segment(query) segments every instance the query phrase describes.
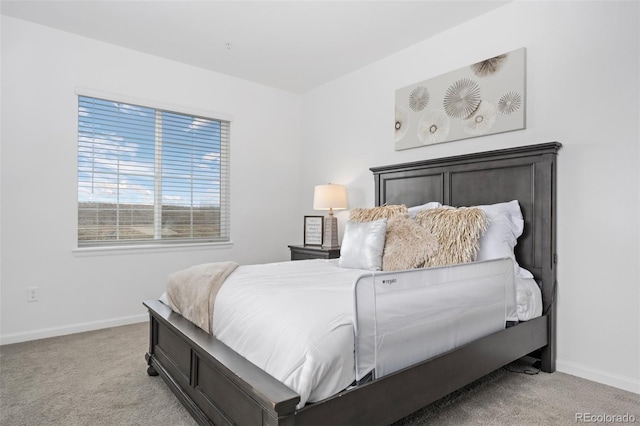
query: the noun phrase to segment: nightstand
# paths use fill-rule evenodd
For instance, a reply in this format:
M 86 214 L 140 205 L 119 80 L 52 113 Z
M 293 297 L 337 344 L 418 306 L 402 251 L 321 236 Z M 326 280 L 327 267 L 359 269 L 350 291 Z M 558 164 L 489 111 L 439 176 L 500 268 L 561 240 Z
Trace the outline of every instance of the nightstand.
M 331 249 L 323 248 L 320 246 L 318 246 L 288 245 L 291 251 L 291 260 L 318 259 L 331 259 L 340 257 L 340 248 Z

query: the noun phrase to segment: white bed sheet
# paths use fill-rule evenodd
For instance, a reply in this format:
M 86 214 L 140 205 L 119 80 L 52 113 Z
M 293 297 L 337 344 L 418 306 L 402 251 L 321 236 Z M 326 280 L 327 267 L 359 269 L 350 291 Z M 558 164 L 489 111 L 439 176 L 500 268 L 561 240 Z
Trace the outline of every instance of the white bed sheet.
M 543 307 L 541 290 L 536 282 L 533 278 L 524 278 L 516 274 L 515 279 L 517 310 L 518 321 L 527 321 L 541 316 Z

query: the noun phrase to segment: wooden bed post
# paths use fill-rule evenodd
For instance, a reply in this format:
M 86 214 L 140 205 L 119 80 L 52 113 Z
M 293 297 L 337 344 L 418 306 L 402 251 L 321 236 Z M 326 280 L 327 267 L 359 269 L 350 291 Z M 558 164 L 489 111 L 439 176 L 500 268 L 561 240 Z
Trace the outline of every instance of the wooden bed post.
M 548 217 L 548 232 L 545 232 L 545 237 L 542 243 L 551 248 L 548 255 L 543 261 L 542 285 L 543 299 L 543 312 L 548 315 L 549 342 L 541 351 L 541 370 L 545 372 L 554 372 L 556 369 L 556 325 L 557 276 L 556 267 L 558 258 L 556 246 L 556 213 L 557 191 L 556 187 L 557 175 L 557 153 L 561 146 L 559 143 L 549 144 L 549 152 L 542 154 L 543 160 L 546 164 L 543 170 L 544 185 L 548 186 L 551 195 L 545 201 L 545 216 Z

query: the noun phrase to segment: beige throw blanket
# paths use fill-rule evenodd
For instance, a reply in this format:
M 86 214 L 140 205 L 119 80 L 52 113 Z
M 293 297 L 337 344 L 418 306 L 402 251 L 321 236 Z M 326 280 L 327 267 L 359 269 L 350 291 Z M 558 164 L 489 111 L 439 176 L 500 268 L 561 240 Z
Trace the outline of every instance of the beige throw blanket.
M 210 263 L 198 265 L 170 274 L 167 283 L 167 296 L 171 309 L 178 313 L 211 335 L 214 302 L 218 292 L 228 275 L 239 265 L 235 262 L 228 261 L 224 262 Z

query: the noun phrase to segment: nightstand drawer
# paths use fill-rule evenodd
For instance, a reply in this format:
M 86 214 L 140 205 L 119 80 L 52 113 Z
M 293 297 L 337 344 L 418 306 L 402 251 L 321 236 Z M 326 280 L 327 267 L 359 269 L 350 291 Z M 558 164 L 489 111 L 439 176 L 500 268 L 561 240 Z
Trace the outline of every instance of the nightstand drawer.
M 340 257 L 340 248 L 330 249 L 323 248 L 318 246 L 305 246 L 289 245 L 291 252 L 291 260 L 320 259 L 331 259 Z

